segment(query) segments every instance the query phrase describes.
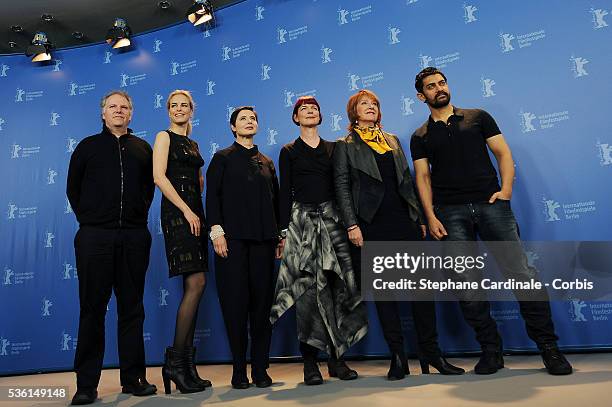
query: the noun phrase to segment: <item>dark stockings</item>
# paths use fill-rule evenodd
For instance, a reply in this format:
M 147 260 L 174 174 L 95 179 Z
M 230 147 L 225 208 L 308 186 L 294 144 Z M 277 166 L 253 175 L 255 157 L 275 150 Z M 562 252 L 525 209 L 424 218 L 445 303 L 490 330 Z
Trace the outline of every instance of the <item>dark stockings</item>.
M 186 346 L 190 347 L 193 346 L 193 341 L 198 310 L 201 298 L 206 284 L 205 273 L 202 271 L 183 276 L 183 296 L 177 314 L 174 341 L 173 347 L 178 351 L 182 351 Z

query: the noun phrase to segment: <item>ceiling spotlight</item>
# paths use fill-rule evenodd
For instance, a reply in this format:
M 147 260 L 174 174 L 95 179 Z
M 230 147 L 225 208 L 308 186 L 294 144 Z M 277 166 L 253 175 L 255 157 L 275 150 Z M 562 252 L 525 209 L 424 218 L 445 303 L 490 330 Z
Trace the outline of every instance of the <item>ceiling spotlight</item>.
M 74 31 L 72 34 L 73 38 L 79 40 L 83 39 L 84 35 L 82 32 L 78 31 Z
M 9 47 L 11 48 L 15 48 L 19 45 L 14 41 L 9 41 L 8 44 Z
M 186 14 L 187 19 L 195 26 L 208 22 L 213 21 L 213 8 L 211 2 L 208 0 L 195 0 L 193 5 L 189 8 Z
M 41 18 L 42 20 L 43 21 L 48 23 L 54 20 L 53 16 L 50 14 L 42 14 Z
M 23 27 L 19 25 L 14 25 L 12 26 L 11 27 L 11 31 L 15 32 L 13 33 L 18 33 L 23 31 Z
M 32 56 L 32 62 L 40 62 L 47 61 L 51 60 L 51 55 L 50 51 L 53 47 L 51 43 L 48 40 L 46 33 L 42 32 L 37 32 L 31 42 L 26 51 L 26 56 Z
M 131 35 L 131 29 L 127 25 L 126 21 L 120 18 L 116 18 L 113 26 L 108 32 L 106 36 L 106 42 L 109 44 L 113 44 L 112 47 L 114 49 L 126 47 L 131 45 L 130 37 Z
M 161 9 L 165 10 L 170 8 L 171 6 L 171 5 L 170 1 L 162 0 L 163 1 L 159 1 L 158 5 Z

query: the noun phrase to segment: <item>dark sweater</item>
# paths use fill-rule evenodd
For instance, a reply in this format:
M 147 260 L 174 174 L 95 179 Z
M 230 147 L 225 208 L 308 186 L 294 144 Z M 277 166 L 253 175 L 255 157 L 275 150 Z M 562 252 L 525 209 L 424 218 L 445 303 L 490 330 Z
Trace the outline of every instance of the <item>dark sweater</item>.
M 243 239 L 259 241 L 278 238 L 279 234 L 278 223 L 278 182 L 273 162 L 266 156 L 258 151 L 257 146 L 248 149 L 235 142 L 230 147 L 217 151 L 211 161 L 206 174 L 206 215 L 209 225 L 221 225 L 228 239 Z
M 80 225 L 104 228 L 129 228 L 146 227 L 149 208 L 153 198 L 154 188 L 152 169 L 152 149 L 147 142 L 131 134 L 131 130 L 117 139 L 105 125 L 101 133 L 83 139 L 77 146 L 71 157 L 68 172 L 66 192 L 70 203 Z
M 307 145 L 299 136 L 295 141 L 287 144 L 281 149 L 279 159 L 280 181 L 280 230 L 288 228 L 291 208 L 293 201 L 318 204 L 334 199 L 333 168 L 332 156 L 335 143 L 321 139 L 317 147 L 313 148 Z

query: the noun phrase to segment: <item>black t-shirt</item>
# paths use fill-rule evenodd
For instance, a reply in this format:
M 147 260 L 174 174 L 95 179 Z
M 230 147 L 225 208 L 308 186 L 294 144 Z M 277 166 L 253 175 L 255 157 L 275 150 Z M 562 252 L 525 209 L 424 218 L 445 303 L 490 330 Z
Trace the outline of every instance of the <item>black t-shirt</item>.
M 447 125 L 441 121 L 434 122 L 431 117 L 419 128 L 412 135 L 410 148 L 413 161 L 427 158 L 431 167 L 431 178 L 434 204 L 456 204 L 471 203 L 487 201 L 492 194 L 500 190 L 497 173 L 491 161 L 486 143 L 486 139 L 501 133 L 495 121 L 489 113 L 479 109 L 466 109 L 454 108 L 454 114 L 450 116 Z
M 281 229 L 287 228 L 290 217 L 290 212 L 293 201 L 317 204 L 335 199 L 334 198 L 333 171 L 332 156 L 335 143 L 321 139 L 317 147 L 313 148 L 306 144 L 299 136 L 295 141 L 285 145 L 280 152 L 279 160 L 280 182 L 280 225 Z

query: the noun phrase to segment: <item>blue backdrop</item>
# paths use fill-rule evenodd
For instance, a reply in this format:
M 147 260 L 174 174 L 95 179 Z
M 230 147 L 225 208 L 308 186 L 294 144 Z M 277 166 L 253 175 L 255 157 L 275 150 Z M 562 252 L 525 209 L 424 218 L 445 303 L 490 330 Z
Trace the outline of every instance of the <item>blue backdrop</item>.
M 384 129 L 397 134 L 407 150 L 411 132 L 425 120 L 429 111 L 416 99 L 412 78 L 423 66 L 436 65 L 446 72 L 456 106 L 485 108 L 494 116 L 512 148 L 517 168 L 513 205 L 525 240 L 612 240 L 611 208 L 612 136 L 607 118 L 612 104 L 608 73 L 612 70 L 612 21 L 610 1 L 552 3 L 542 0 L 492 4 L 487 1 L 380 0 L 298 1 L 249 0 L 217 12 L 218 27 L 204 32 L 185 23 L 134 38 L 133 50 L 118 53 L 104 44 L 55 52 L 52 64 L 37 67 L 22 55 L 0 57 L 0 204 L 5 208 L 0 223 L 0 374 L 71 368 L 77 339 L 78 301 L 73 239 L 77 224 L 64 192 L 69 156 L 80 139 L 101 129 L 99 98 L 111 89 L 123 89 L 134 97 L 135 109 L 131 128 L 152 145 L 156 132 L 169 126 L 164 97 L 176 88 L 191 89 L 197 103 L 193 132 L 208 162 L 215 150 L 234 141 L 226 123 L 233 106 L 254 104 L 260 116 L 260 131 L 255 140 L 261 151 L 276 160 L 281 146 L 299 135 L 289 115 L 296 96 L 313 93 L 320 101 L 324 118 L 320 131 L 326 140 L 344 136 L 347 121 L 345 109 L 348 96 L 362 88 L 372 89 L 381 97 Z M 146 293 L 145 343 L 148 363 L 161 363 L 165 346 L 171 343 L 176 309 L 181 297 L 180 279 L 168 280 L 159 215 L 159 191 L 150 212 L 149 227 L 154 237 Z M 598 348 L 612 346 L 612 324 L 608 318 L 612 304 L 576 300 L 552 304 L 561 346 L 569 348 Z M 230 359 L 212 272 L 201 306 L 196 334 L 199 361 L 225 361 Z M 438 304 L 440 337 L 443 350 L 459 352 L 479 349 L 454 303 Z M 526 336 L 516 303 L 494 304 L 494 312 L 508 349 L 535 349 Z M 272 356 L 297 355 L 295 324 L 291 315 L 283 318 L 274 331 Z M 376 356 L 387 352 L 373 311 L 370 334 L 351 352 Z M 116 313 L 113 299 L 108 311 L 106 365 L 116 365 Z M 413 337 L 411 314 L 404 309 L 404 327 L 409 338 Z

